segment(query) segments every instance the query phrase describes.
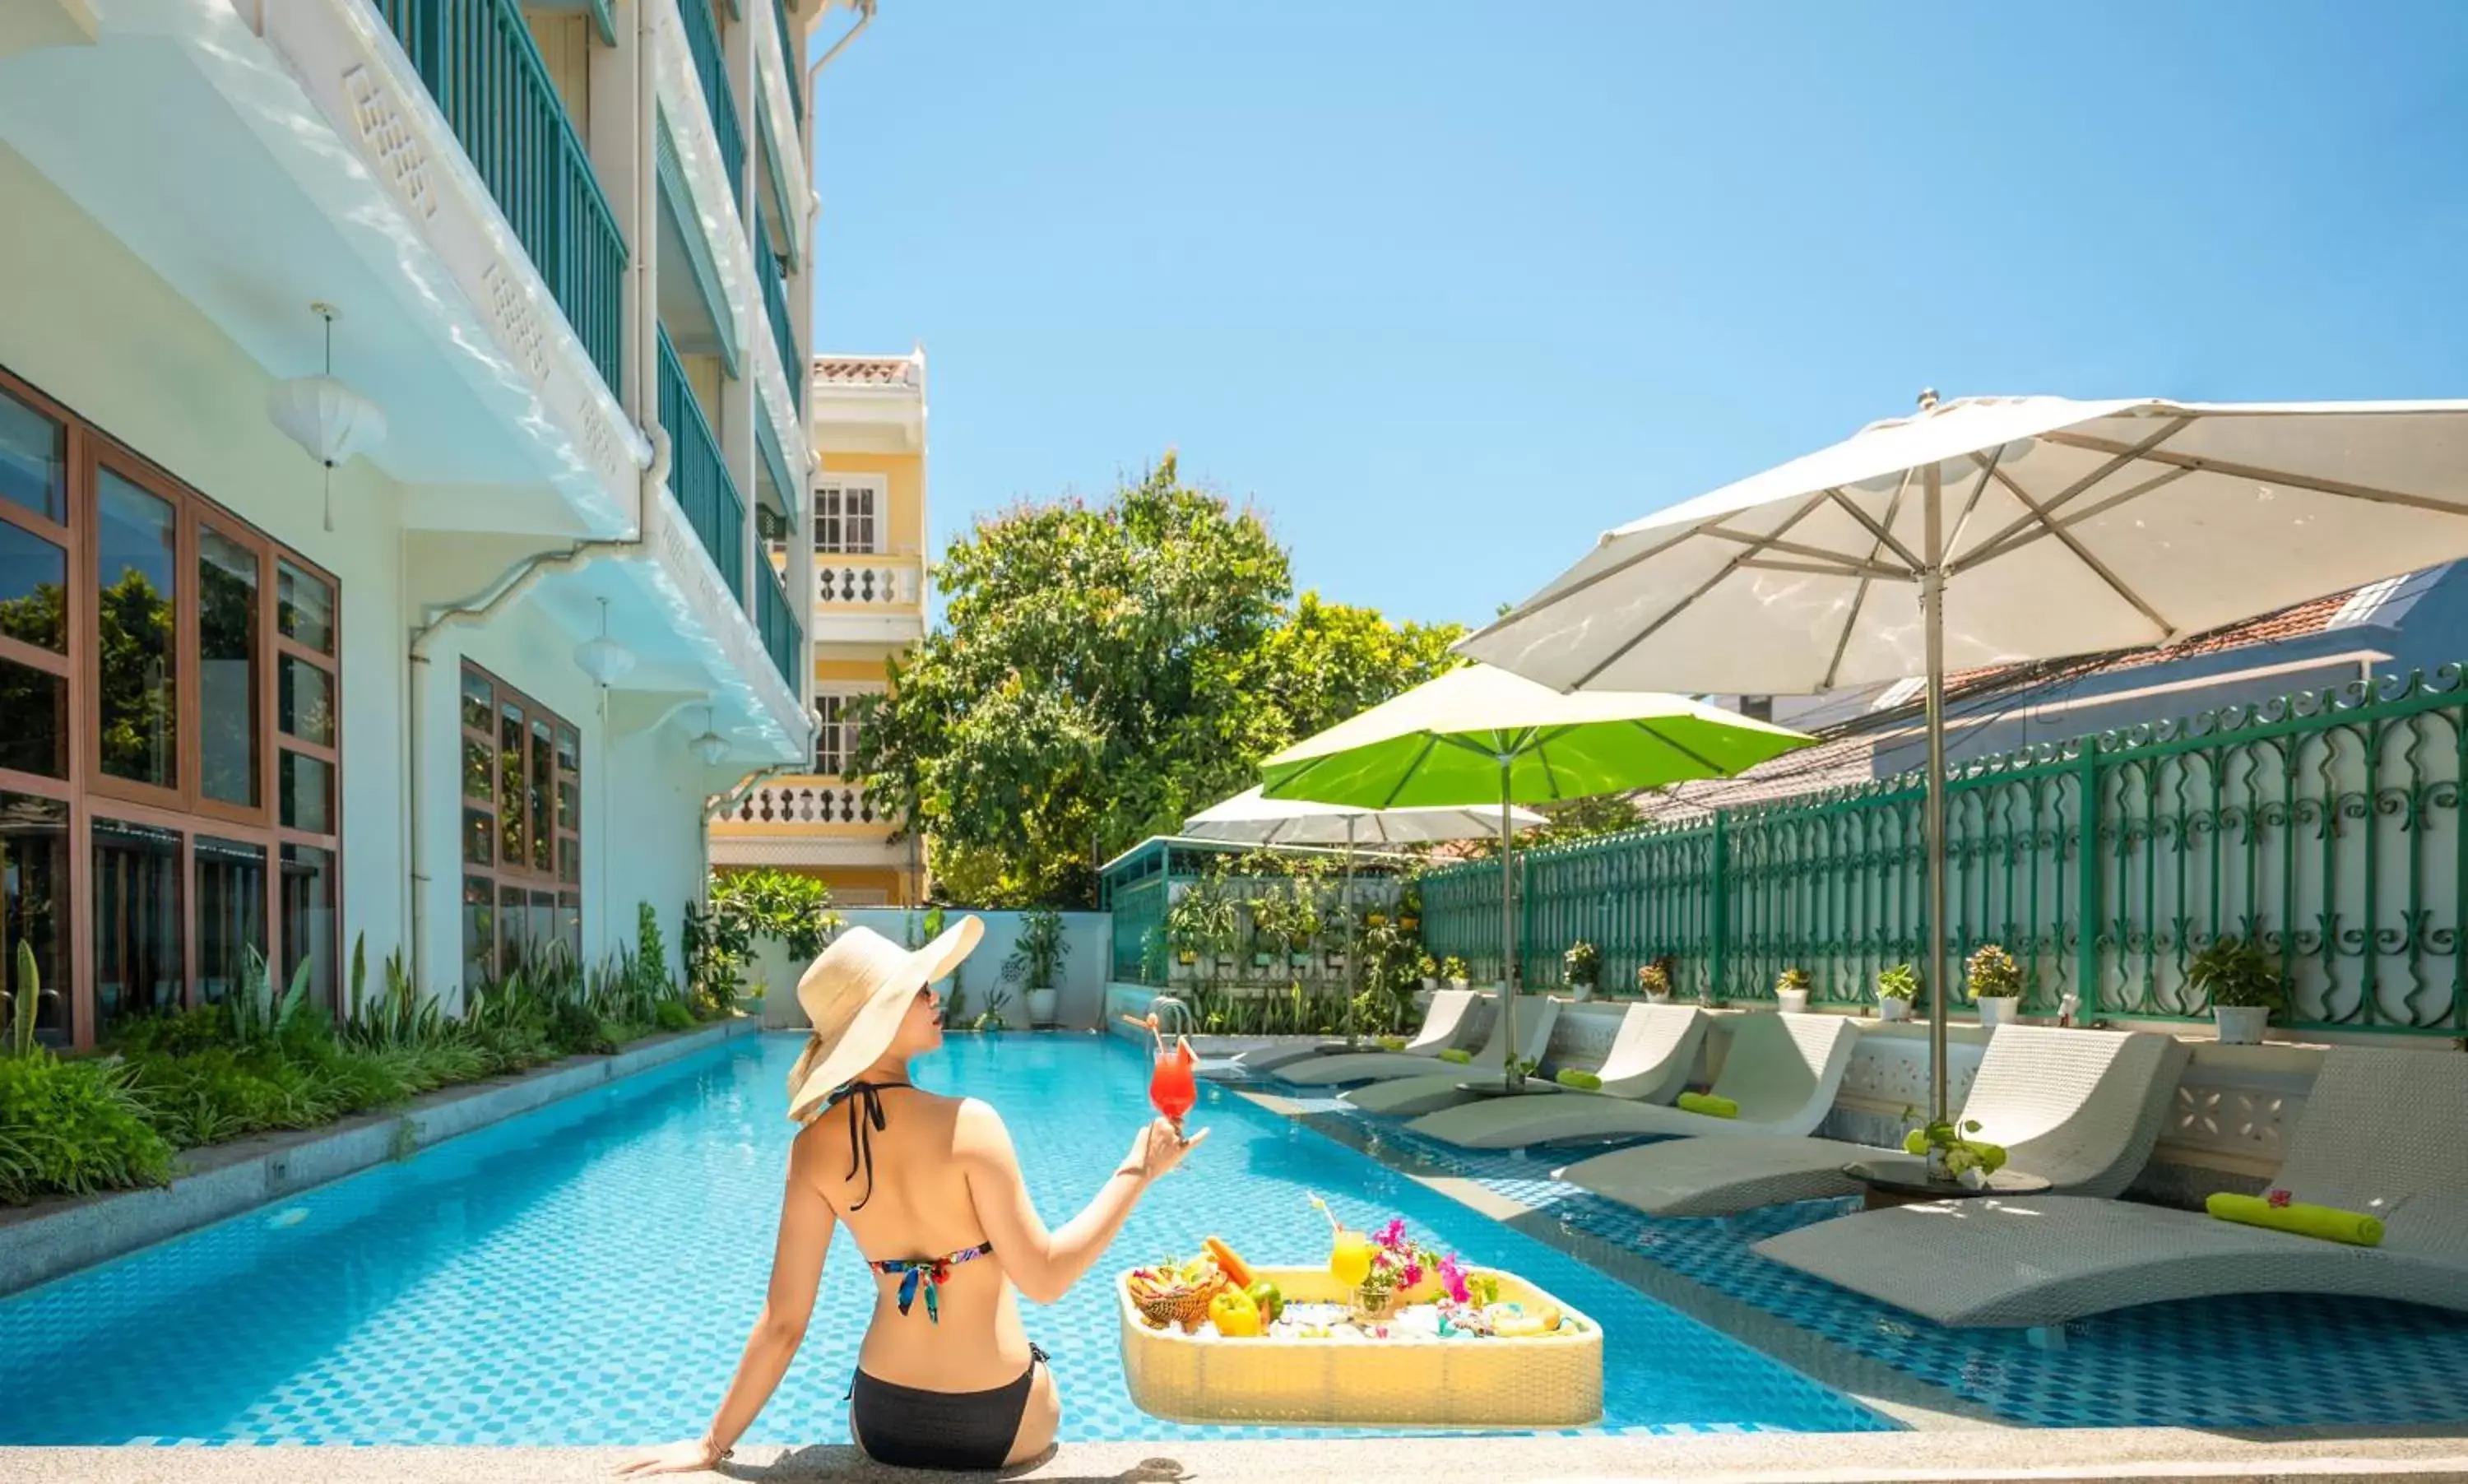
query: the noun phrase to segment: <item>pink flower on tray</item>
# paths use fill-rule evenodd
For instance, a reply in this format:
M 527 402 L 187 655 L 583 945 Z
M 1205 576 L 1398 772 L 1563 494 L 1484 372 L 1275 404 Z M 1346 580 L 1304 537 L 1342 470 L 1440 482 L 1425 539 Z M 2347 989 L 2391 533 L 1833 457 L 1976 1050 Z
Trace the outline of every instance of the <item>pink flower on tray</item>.
M 1402 1249 L 1405 1244 L 1405 1223 L 1400 1218 L 1391 1220 L 1375 1238 L 1379 1244 L 1393 1251 Z
M 1438 1265 L 1438 1273 L 1445 1290 L 1451 1302 L 1461 1305 L 1471 1302 L 1464 1267 L 1454 1253 L 1441 1259 Z
M 1410 1289 L 1421 1283 L 1424 1275 L 1424 1269 L 1418 1262 L 1409 1259 L 1405 1265 L 1402 1277 L 1404 1287 Z
M 2283 1188 L 2274 1188 L 2268 1192 L 2267 1199 L 2269 1205 L 2274 1208 L 2284 1208 L 2290 1205 L 2293 1198 L 2291 1192 Z

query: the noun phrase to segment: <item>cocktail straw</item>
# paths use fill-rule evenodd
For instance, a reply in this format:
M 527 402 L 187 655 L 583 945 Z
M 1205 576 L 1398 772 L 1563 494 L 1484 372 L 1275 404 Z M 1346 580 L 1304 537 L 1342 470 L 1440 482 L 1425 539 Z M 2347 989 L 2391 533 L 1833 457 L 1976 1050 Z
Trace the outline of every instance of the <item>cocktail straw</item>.
M 1119 1017 L 1126 1023 L 1150 1030 L 1154 1040 L 1157 1054 L 1161 1057 L 1165 1050 L 1156 1019 L 1153 1015 L 1145 1018 L 1123 1012 Z
M 1341 1237 L 1345 1234 L 1341 1223 L 1322 1199 L 1313 1193 L 1309 1198 L 1311 1205 L 1330 1221 L 1334 1236 Z

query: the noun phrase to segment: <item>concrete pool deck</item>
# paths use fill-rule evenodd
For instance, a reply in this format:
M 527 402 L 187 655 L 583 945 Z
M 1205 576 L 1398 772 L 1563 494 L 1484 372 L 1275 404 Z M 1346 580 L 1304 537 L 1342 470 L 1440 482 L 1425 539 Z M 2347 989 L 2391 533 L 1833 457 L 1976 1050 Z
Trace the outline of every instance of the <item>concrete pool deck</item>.
M 1505 1481 L 1672 1480 L 1676 1484 L 1846 1484 L 1851 1481 L 2192 1481 L 2267 1478 L 2313 1481 L 2468 1480 L 2468 1440 L 2457 1434 L 2296 1431 L 2233 1434 L 2178 1428 L 1947 1433 L 1778 1434 L 1641 1438 L 1459 1438 L 1316 1442 L 1070 1444 L 1040 1464 L 1000 1477 L 1052 1484 L 1178 1484 L 1184 1481 L 1410 1481 L 1414 1484 L 1501 1484 Z M 178 1450 L 0 1450 L 0 1481 L 52 1484 L 597 1484 L 609 1478 L 628 1450 L 233 1448 Z M 748 1448 L 720 1473 L 669 1477 L 759 1481 L 886 1481 L 962 1477 L 881 1469 L 843 1446 L 800 1449 Z

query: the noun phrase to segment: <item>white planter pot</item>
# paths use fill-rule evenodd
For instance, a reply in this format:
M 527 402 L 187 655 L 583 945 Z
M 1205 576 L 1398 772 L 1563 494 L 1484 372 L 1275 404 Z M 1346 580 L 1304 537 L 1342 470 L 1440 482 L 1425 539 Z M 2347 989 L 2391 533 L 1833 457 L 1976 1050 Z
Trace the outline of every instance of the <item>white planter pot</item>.
M 1879 1019 L 1883 1022 L 1901 1022 L 1910 1019 L 1911 1001 L 1905 998 L 1887 996 L 1880 998 L 1878 1004 Z
M 1455 991 L 1466 991 L 1469 987 L 1469 981 L 1464 978 L 1451 978 L 1447 981 L 1447 988 Z
M 1593 997 L 1595 991 L 1592 985 L 1580 984 L 1571 987 L 1571 993 L 1573 1000 L 1581 1002 L 1589 1000 Z
M 1672 1002 L 1672 995 L 1670 992 L 1648 992 L 1645 996 L 1648 1002 L 1654 1004 L 1668 1004 Z
M 1057 990 L 1050 988 L 1028 990 L 1025 996 L 1028 1016 L 1032 1026 L 1050 1026 L 1056 1021 L 1059 994 Z
M 1776 991 L 1777 1009 L 1784 1014 L 1796 1014 L 1805 1013 L 1808 1007 L 1809 991 Z
M 2213 1010 L 2218 1029 L 2217 1039 L 2220 1044 L 2251 1045 L 2263 1043 L 2269 1014 L 2268 1007 L 2222 1007 Z
M 2015 1021 L 2019 1015 L 2020 996 L 1981 996 L 1976 1000 L 1978 1022 L 1984 1029 Z
M 1437 979 L 1429 976 L 1425 976 L 1421 981 L 1422 991 L 1427 994 L 1435 992 L 1439 986 Z

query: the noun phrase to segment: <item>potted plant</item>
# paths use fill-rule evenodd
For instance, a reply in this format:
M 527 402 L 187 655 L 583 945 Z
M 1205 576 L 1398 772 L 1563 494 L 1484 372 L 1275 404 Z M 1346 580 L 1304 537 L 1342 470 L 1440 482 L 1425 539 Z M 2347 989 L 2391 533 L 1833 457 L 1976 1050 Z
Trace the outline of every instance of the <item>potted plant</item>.
M 1442 958 L 1439 967 L 1439 976 L 1449 989 L 1461 991 L 1468 988 L 1469 970 L 1466 962 L 1462 957 L 1451 955 Z
M 1564 952 L 1564 967 L 1565 979 L 1577 1001 L 1589 1000 L 1599 985 L 1602 964 L 1599 948 L 1589 942 L 1577 941 Z
M 2015 957 L 2000 946 L 1993 943 L 1981 946 L 1965 961 L 1966 989 L 1977 1006 L 1979 1025 L 1987 1029 L 2012 1021 L 2017 1017 L 2022 989 L 2022 971 Z
M 1427 993 L 1436 991 L 1439 986 L 1439 964 L 1428 951 L 1418 954 L 1416 965 L 1423 992 Z
M 1811 985 L 1810 977 L 1804 970 L 1794 966 L 1783 970 L 1777 976 L 1774 986 L 1777 1007 L 1782 1013 L 1791 1014 L 1804 1013 L 1807 1009 Z
M 2261 1044 L 2271 1014 L 2286 1009 L 2286 993 L 2279 967 L 2258 943 L 2232 936 L 2222 936 L 2200 951 L 2185 967 L 2186 983 L 2206 996 L 2217 1023 L 2217 1040 L 2223 1044 Z
M 1018 968 L 1018 978 L 1024 983 L 1027 1013 L 1032 1026 L 1050 1026 L 1055 1023 L 1059 994 L 1057 980 L 1069 949 L 1061 915 L 1051 908 L 1040 907 L 1023 913 L 1011 963 Z
M 1658 958 L 1640 967 L 1636 973 L 1636 981 L 1639 992 L 1651 1004 L 1666 1004 L 1671 1003 L 1673 989 L 1668 958 Z
M 1878 1011 L 1881 1021 L 1892 1022 L 1909 1020 L 1920 982 L 1912 965 L 1905 963 L 1882 970 L 1877 977 Z

